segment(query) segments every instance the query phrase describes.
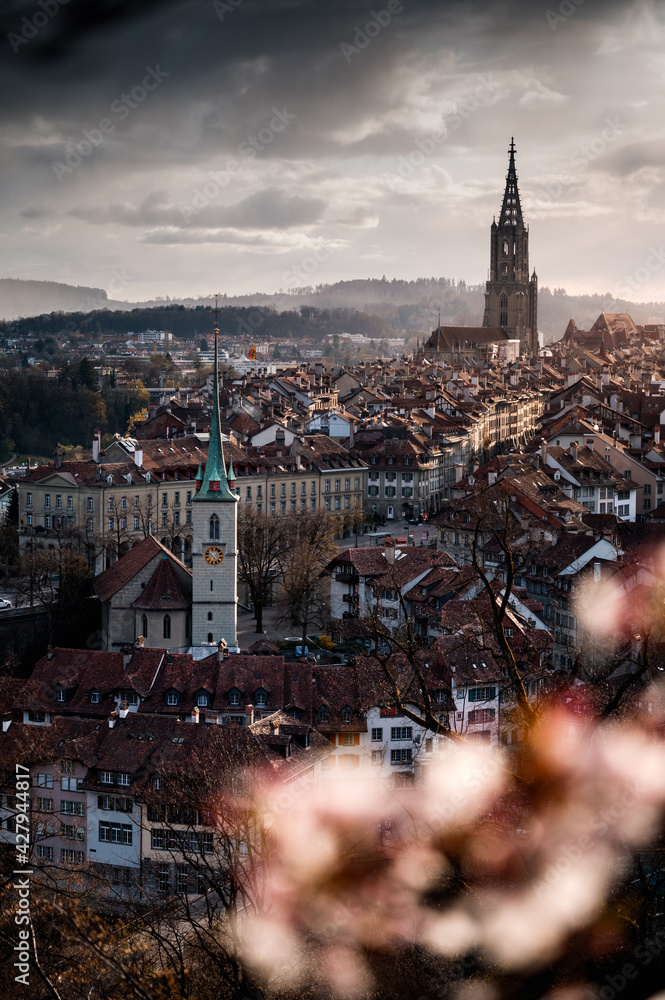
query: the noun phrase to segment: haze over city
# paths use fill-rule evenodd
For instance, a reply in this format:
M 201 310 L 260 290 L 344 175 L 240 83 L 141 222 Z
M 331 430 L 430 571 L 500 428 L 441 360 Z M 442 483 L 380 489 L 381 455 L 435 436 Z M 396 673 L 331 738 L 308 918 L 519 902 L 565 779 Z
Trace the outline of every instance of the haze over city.
M 522 2 L 399 2 L 367 4 L 354 0 L 325 4 L 298 0 L 237 0 L 187 3 L 165 0 L 135 6 L 45 0 L 41 6 L 17 1 L 0 16 L 6 51 L 0 69 L 4 127 L 0 144 L 4 192 L 0 205 L 0 275 L 103 287 L 114 300 L 205 295 L 218 288 L 233 295 L 364 277 L 412 278 L 433 273 L 480 284 L 487 276 L 487 227 L 500 207 L 508 145 L 514 135 L 525 218 L 531 228 L 531 258 L 542 284 L 575 293 L 599 292 L 643 302 L 665 298 L 665 248 L 661 247 L 665 191 L 663 183 L 663 4 L 655 2 L 535 5 Z

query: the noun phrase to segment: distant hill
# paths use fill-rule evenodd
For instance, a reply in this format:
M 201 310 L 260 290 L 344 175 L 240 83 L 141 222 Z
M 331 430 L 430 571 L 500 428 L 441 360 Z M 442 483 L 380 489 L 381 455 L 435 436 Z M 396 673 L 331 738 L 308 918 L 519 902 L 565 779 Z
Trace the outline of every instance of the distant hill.
M 0 318 L 7 320 L 54 311 L 85 311 L 102 307 L 108 303 L 107 293 L 104 289 L 70 285 L 50 281 L 28 280 L 6 278 L 0 280 Z
M 368 325 L 374 325 L 377 318 L 383 321 L 384 329 L 421 337 L 429 334 L 436 326 L 440 314 L 443 325 L 478 325 L 482 322 L 484 287 L 441 277 L 432 277 L 407 281 L 399 279 L 360 279 L 278 292 L 223 297 L 222 306 L 248 309 L 254 306 L 279 313 L 291 313 L 303 306 L 312 306 L 319 310 L 345 310 L 368 314 Z M 34 317 L 53 312 L 84 313 L 100 310 L 129 313 L 133 309 L 172 309 L 179 305 L 189 309 L 207 307 L 210 301 L 202 298 L 159 299 L 141 303 L 132 303 L 109 300 L 104 290 L 47 282 L 0 279 L 0 316 L 10 320 L 19 317 Z M 539 327 L 546 343 L 560 338 L 572 316 L 580 329 L 588 328 L 601 312 L 628 312 L 637 324 L 665 321 L 665 302 L 637 303 L 616 299 L 611 294 L 568 295 L 564 289 L 543 287 L 538 293 Z M 139 330 L 142 317 L 135 314 L 128 329 Z M 177 335 L 192 336 L 193 332 L 173 328 L 181 324 L 172 323 L 172 332 Z M 120 329 L 124 318 L 108 323 L 109 331 Z M 204 333 L 208 325 L 206 315 L 201 325 L 194 324 L 198 334 Z M 98 314 L 96 329 L 104 329 L 105 325 Z

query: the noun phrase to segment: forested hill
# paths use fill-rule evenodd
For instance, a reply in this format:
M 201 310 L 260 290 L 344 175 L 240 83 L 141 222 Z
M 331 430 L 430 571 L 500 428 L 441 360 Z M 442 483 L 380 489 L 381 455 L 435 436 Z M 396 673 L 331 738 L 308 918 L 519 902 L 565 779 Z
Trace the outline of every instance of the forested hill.
M 440 310 L 442 323 L 450 325 L 479 325 L 482 321 L 484 287 L 441 277 L 433 277 L 407 281 L 399 279 L 359 279 L 278 292 L 224 297 L 222 320 L 224 334 L 242 333 L 249 316 L 258 336 L 321 337 L 325 332 L 363 332 L 377 338 L 393 335 L 427 335 L 436 325 Z M 66 332 L 136 332 L 151 327 L 171 330 L 175 336 L 189 338 L 203 335 L 210 330 L 209 300 L 191 299 L 130 303 L 107 300 L 104 290 L 80 288 L 48 282 L 19 282 L 0 279 L 0 315 L 10 320 L 18 316 L 38 317 L 27 322 L 31 330 L 38 324 L 45 335 Z M 539 293 L 539 327 L 547 342 L 561 337 L 571 316 L 581 329 L 590 326 L 601 312 L 628 312 L 637 323 L 665 321 L 665 302 L 636 303 L 606 294 L 568 295 L 564 289 L 543 287 Z M 15 323 L 5 323 L 0 331 L 14 328 Z M 49 314 L 66 311 L 66 318 Z
M 169 330 L 176 337 L 191 340 L 211 333 L 213 322 L 210 304 L 188 308 L 183 305 L 170 304 L 146 308 L 135 308 L 130 311 L 95 310 L 88 313 L 77 312 L 64 314 L 58 312 L 0 323 L 0 337 L 22 336 L 33 333 L 43 337 L 61 338 L 76 333 L 87 335 L 138 333 L 147 329 Z M 237 307 L 224 304 L 219 316 L 219 326 L 222 337 L 254 336 L 258 339 L 266 337 L 302 339 L 306 337 L 321 340 L 325 335 L 345 332 L 364 334 L 378 341 L 395 335 L 392 326 L 385 320 L 350 309 L 319 309 L 304 305 L 299 308 L 281 312 L 265 307 Z

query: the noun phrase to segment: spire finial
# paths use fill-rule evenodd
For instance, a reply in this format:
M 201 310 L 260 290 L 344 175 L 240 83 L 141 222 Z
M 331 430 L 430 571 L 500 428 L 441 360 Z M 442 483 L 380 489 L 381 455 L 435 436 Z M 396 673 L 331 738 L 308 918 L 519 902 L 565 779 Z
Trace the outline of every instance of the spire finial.
M 213 385 L 213 400 L 209 441 L 208 454 L 203 479 L 194 499 L 199 500 L 231 501 L 236 502 L 237 498 L 229 489 L 224 456 L 220 420 L 219 388 L 218 344 L 219 293 L 215 293 L 214 324 L 214 362 Z

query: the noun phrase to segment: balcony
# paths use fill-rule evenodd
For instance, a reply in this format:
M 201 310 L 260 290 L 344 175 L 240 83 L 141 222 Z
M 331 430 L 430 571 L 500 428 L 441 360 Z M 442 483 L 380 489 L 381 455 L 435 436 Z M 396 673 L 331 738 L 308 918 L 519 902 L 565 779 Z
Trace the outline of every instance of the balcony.
M 334 575 L 335 582 L 344 583 L 351 585 L 356 585 L 359 581 L 359 575 L 355 570 L 351 573 L 344 573 L 337 571 Z

